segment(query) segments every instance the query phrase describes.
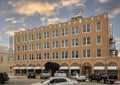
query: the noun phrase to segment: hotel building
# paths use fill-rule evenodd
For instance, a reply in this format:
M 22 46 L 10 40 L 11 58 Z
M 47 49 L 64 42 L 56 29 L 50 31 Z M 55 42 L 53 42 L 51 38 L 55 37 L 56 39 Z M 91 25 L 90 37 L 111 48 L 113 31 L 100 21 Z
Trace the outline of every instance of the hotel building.
M 37 74 L 40 74 L 41 70 L 45 69 L 44 65 L 45 65 L 46 62 L 55 62 L 59 64 L 60 65 L 60 69 L 65 71 L 72 75 L 76 72 L 83 74 L 87 76 L 93 73 L 104 72 L 114 73 L 114 74 L 118 75 L 118 78 L 120 78 L 120 58 L 114 55 L 115 50 L 113 45 L 114 41 L 111 32 L 111 30 L 108 15 L 107 13 L 102 13 L 104 14 L 92 16 L 85 18 L 81 16 L 75 16 L 66 22 L 61 22 L 57 24 L 45 26 L 38 28 L 34 28 L 30 30 L 15 32 L 14 37 L 14 71 L 15 75 L 27 75 L 28 72 L 33 71 Z

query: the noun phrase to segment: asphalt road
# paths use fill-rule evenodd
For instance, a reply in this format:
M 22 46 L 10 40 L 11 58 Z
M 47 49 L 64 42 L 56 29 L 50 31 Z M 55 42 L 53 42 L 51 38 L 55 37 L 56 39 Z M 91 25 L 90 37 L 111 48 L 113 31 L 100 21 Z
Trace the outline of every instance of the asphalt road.
M 29 85 L 33 83 L 36 83 L 42 81 L 39 79 L 30 79 L 24 78 L 12 77 L 14 78 L 10 78 L 10 80 L 6 82 L 4 82 L 6 83 L 2 85 Z M 91 82 L 87 81 L 88 82 L 79 82 L 79 84 L 77 85 L 120 85 L 120 84 L 115 84 L 117 83 L 113 84 L 106 84 L 98 83 L 94 81 L 95 82 Z

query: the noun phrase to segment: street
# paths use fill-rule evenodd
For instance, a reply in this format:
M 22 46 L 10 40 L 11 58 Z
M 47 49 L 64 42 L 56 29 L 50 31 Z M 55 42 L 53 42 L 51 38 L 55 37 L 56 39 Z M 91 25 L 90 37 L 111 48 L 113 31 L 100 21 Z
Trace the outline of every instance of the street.
M 14 77 L 10 78 L 10 80 L 6 82 L 4 82 L 6 83 L 2 85 L 31 85 L 29 84 L 40 82 L 41 80 L 37 78 L 38 79 L 29 79 L 21 77 L 22 78 L 18 77 Z M 120 84 L 114 83 L 116 84 L 105 84 L 94 82 L 96 81 L 92 82 L 87 81 L 85 82 L 79 82 L 79 84 L 77 85 L 120 85 Z

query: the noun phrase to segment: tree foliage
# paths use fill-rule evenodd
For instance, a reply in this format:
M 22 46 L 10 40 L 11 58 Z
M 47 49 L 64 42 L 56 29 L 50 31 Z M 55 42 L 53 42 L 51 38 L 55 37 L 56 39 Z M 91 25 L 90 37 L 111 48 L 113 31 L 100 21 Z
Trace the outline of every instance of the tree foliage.
M 59 70 L 60 65 L 58 63 L 52 62 L 47 62 L 45 65 L 45 70 L 50 71 L 52 72 L 52 76 L 54 76 L 54 73 L 58 70 Z

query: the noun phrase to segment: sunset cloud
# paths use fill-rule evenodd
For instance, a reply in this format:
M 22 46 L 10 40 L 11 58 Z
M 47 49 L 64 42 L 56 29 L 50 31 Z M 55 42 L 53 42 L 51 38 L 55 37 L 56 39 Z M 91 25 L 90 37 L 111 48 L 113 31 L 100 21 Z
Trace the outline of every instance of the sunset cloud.
M 15 30 L 10 30 L 6 31 L 6 34 L 9 35 L 14 35 L 14 32 L 23 31 L 27 30 L 24 28 L 19 28 Z
M 101 3 L 105 3 L 111 0 L 97 0 Z
M 43 14 L 47 16 L 54 15 L 54 13 L 55 9 L 60 7 L 60 5 L 56 3 L 52 3 L 44 2 L 45 3 L 41 2 L 28 2 L 30 1 L 22 3 L 24 2 L 22 1 L 16 1 L 12 3 L 8 2 L 10 3 L 7 3 L 14 7 L 15 12 L 19 13 L 20 14 L 28 15 L 29 16 L 34 14 L 37 13 Z
M 59 19 L 60 21 L 60 19 L 56 17 L 54 18 L 49 18 L 48 20 L 48 24 L 55 24 Z

